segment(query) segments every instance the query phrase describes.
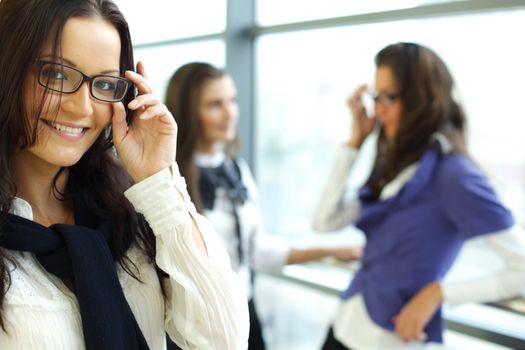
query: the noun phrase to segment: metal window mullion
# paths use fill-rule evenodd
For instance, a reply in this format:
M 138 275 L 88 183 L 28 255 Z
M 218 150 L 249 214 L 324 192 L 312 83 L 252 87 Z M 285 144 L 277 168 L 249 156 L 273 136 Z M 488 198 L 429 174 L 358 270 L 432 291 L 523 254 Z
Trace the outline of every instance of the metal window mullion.
M 254 109 L 254 65 L 254 41 L 250 34 L 250 30 L 255 27 L 255 0 L 227 0 L 227 21 L 225 37 L 226 39 L 226 68 L 234 79 L 237 87 L 240 116 L 238 124 L 238 128 L 241 140 L 241 155 L 248 163 L 256 175 L 255 166 L 255 143 L 256 127 Z

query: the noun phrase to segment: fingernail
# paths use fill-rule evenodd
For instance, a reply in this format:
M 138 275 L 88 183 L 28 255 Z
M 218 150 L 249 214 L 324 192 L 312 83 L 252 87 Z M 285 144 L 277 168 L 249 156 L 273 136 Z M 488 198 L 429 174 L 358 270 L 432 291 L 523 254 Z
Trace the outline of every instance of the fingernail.
M 134 100 L 132 101 L 127 105 L 131 108 L 132 108 L 136 107 L 138 102 L 136 100 Z

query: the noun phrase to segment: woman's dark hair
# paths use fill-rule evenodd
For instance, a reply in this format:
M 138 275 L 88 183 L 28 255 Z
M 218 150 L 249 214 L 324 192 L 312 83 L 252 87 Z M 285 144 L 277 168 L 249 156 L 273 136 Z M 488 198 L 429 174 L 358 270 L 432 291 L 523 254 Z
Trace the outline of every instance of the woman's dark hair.
M 36 129 L 46 96 L 43 96 L 40 104 L 30 111 L 26 110 L 24 99 L 27 84 L 36 84 L 33 79 L 27 79 L 34 68 L 34 63 L 41 53 L 44 43 L 49 40 L 56 56 L 61 57 L 61 36 L 66 22 L 72 17 L 90 17 L 101 18 L 115 27 L 119 34 L 121 43 L 120 68 L 121 73 L 134 68 L 132 48 L 128 25 L 123 15 L 115 4 L 109 0 L 0 0 L 0 119 L 0 241 L 5 233 L 3 225 L 17 191 L 14 177 L 10 170 L 10 165 L 17 150 L 37 143 Z M 130 261 L 125 258 L 124 253 L 135 240 L 151 260 L 154 258 L 154 236 L 142 217 L 139 217 L 122 193 L 133 183 L 131 179 L 118 161 L 112 149 L 111 131 L 107 127 L 78 163 L 68 168 L 69 178 L 65 191 L 59 191 L 56 187 L 57 174 L 55 178 L 55 195 L 61 199 L 69 199 L 80 189 L 90 210 L 101 217 L 112 218 L 114 225 L 114 232 L 109 244 L 115 258 L 127 272 L 134 276 L 130 268 Z M 0 308 L 10 284 L 10 276 L 6 264 L 7 257 L 0 251 Z M 124 100 L 125 106 L 134 96 L 131 90 Z M 0 316 L 0 326 L 4 326 Z
M 454 81 L 447 67 L 440 57 L 430 49 L 414 43 L 397 43 L 387 46 L 378 52 L 375 58 L 376 67 L 386 67 L 390 69 L 399 87 L 399 94 L 402 104 L 402 108 L 399 128 L 393 140 L 387 140 L 383 131 L 379 134 L 375 164 L 367 184 L 377 198 L 381 192 L 383 186 L 397 176 L 402 169 L 419 159 L 428 148 L 431 137 L 435 132 L 441 132 L 447 138 L 455 152 L 466 153 L 465 140 L 466 119 L 463 109 L 453 98 Z
M 176 160 L 182 175 L 185 179 L 187 183 L 189 193 L 198 211 L 202 213 L 203 209 L 199 188 L 199 170 L 195 163 L 195 155 L 197 148 L 198 139 L 202 132 L 198 114 L 198 107 L 202 92 L 207 83 L 211 80 L 219 79 L 227 75 L 225 71 L 203 62 L 193 62 L 184 65 L 177 70 L 170 79 L 166 93 L 165 99 L 165 103 L 177 122 L 178 127 L 177 150 Z M 238 138 L 226 145 L 226 152 L 235 157 L 238 150 Z

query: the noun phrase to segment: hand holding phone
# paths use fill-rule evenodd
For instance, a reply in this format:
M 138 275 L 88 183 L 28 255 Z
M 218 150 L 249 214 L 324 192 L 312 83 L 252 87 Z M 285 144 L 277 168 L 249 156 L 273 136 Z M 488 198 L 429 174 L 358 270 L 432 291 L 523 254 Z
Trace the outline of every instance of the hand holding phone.
M 373 94 L 372 92 L 367 90 L 361 96 L 361 102 L 365 110 L 366 114 L 368 118 L 374 118 L 375 114 L 375 103 L 374 99 Z
M 357 87 L 357 88 L 348 100 L 348 104 L 352 114 L 352 127 L 350 140 L 348 141 L 348 145 L 353 148 L 359 148 L 366 138 L 373 130 L 375 125 L 374 108 L 374 101 L 366 84 L 363 84 Z

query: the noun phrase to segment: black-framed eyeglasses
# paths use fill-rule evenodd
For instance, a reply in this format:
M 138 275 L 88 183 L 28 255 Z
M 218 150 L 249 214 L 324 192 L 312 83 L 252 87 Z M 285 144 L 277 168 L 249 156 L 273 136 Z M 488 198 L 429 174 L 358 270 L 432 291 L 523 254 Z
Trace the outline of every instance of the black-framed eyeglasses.
M 400 94 L 396 92 L 380 93 L 373 92 L 372 91 L 371 96 L 375 104 L 379 104 L 385 107 L 387 107 L 391 105 L 400 98 Z
M 125 78 L 108 75 L 96 75 L 91 77 L 87 75 L 75 68 L 55 62 L 42 60 L 37 60 L 38 68 L 38 81 L 41 86 L 53 91 L 63 93 L 73 93 L 77 91 L 85 81 L 89 81 L 89 88 L 91 96 L 98 100 L 106 102 L 118 102 L 123 100 L 128 90 L 132 85 L 131 81 Z

